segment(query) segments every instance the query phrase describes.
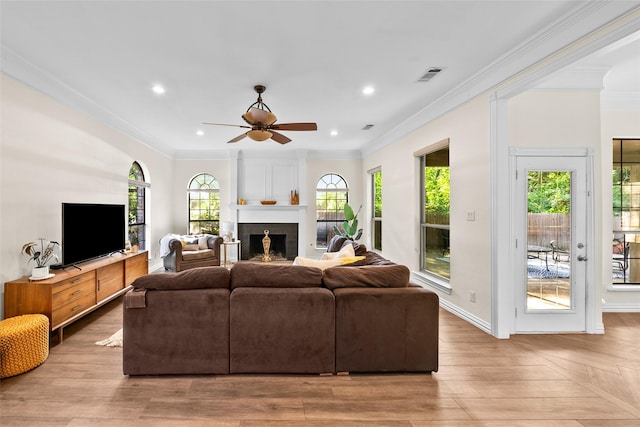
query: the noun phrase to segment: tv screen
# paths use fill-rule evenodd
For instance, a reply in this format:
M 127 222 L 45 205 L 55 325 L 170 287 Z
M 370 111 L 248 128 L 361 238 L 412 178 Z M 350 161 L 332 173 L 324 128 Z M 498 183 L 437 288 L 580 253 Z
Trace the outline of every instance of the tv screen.
M 113 204 L 94 204 L 62 203 L 62 263 L 64 267 L 80 262 L 111 254 L 124 249 L 125 245 L 125 206 Z

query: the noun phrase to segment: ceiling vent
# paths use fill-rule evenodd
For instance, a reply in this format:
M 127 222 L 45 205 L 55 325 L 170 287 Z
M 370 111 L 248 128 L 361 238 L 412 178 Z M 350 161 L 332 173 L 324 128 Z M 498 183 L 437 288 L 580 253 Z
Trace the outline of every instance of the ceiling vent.
M 364 130 L 370 130 L 374 125 L 372 124 L 368 124 L 366 125 L 361 129 Z
M 431 80 L 432 79 L 442 71 L 445 69 L 442 67 L 430 67 L 425 74 L 418 79 L 419 82 L 426 82 Z

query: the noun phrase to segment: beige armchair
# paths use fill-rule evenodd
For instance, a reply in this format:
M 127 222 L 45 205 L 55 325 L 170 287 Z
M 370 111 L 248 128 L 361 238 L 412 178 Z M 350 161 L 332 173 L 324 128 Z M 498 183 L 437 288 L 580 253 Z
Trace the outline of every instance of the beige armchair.
M 174 238 L 169 241 L 168 246 L 169 253 L 163 257 L 165 270 L 174 272 L 178 272 L 192 268 L 198 267 L 215 266 L 220 266 L 221 256 L 220 250 L 223 240 L 220 236 L 206 235 L 204 236 L 183 236 L 180 238 Z

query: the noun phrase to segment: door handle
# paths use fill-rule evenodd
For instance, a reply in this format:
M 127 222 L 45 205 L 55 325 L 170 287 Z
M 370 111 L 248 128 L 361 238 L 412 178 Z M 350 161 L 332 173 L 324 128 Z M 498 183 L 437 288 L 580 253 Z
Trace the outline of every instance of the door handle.
M 587 261 L 587 257 L 582 255 L 578 255 L 577 258 L 578 261 Z

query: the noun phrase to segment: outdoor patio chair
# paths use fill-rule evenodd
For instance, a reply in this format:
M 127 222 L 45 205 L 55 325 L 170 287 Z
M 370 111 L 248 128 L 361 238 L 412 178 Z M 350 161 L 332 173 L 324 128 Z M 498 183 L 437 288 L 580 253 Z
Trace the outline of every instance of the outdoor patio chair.
M 564 261 L 569 263 L 570 259 L 570 255 L 569 251 L 559 249 L 559 248 L 555 240 L 551 240 L 550 245 L 552 249 L 552 258 L 555 262 L 559 262 L 563 261 L 560 257 L 565 257 Z
M 626 242 L 623 248 L 622 253 L 618 253 L 614 252 L 612 255 L 613 268 L 620 271 L 626 271 L 629 266 L 629 261 L 630 243 Z

